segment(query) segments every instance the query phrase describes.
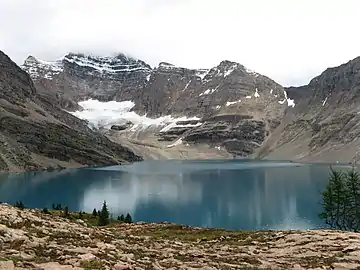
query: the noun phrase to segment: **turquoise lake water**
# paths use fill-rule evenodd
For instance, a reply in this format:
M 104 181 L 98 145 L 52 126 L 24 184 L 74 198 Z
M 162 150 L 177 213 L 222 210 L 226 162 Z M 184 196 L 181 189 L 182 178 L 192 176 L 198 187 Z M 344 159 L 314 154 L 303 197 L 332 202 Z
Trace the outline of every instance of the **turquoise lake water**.
M 278 162 L 235 160 L 205 160 L 203 161 L 154 161 L 140 162 L 129 165 L 95 168 L 73 169 L 49 172 L 35 172 L 0 175 L 0 201 L 12 204 L 19 200 L 23 201 L 26 207 L 36 208 L 51 207 L 53 203 L 57 204 L 68 205 L 70 210 L 75 211 L 81 210 L 91 212 L 95 208 L 99 209 L 105 199 L 115 217 L 129 212 L 135 221 L 160 222 L 165 221 L 201 227 L 214 227 L 230 229 L 302 229 L 324 227 L 323 223 L 318 217 L 321 207 L 321 192 L 326 185 L 330 166 L 322 165 L 310 165 L 287 162 Z

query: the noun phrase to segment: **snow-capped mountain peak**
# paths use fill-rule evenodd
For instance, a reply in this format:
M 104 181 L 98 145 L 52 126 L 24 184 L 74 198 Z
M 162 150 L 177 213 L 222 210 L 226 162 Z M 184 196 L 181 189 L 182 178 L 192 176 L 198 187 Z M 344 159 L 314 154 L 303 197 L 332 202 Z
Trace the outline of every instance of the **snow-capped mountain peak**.
M 45 61 L 38 59 L 35 57 L 30 55 L 25 61 L 23 65 L 22 66 L 23 69 L 28 72 L 32 79 L 36 79 L 43 78 L 51 80 L 54 76 L 59 74 L 59 73 L 63 72 L 63 67 L 62 62 L 61 60 L 57 60 L 52 62 Z
M 21 67 L 29 73 L 32 79 L 39 79 L 43 78 L 51 80 L 57 75 L 61 73 L 66 69 L 76 69 L 85 74 L 96 76 L 116 76 L 117 74 L 133 72 L 144 72 L 147 74 L 151 72 L 151 67 L 143 61 L 127 56 L 121 53 L 114 56 L 100 56 L 78 53 L 69 53 L 60 59 L 52 62 L 45 61 L 38 59 L 33 56 L 29 56 Z
M 121 53 L 113 57 L 107 56 L 96 56 L 92 55 L 78 54 L 71 53 L 66 55 L 63 60 L 64 64 L 73 64 L 82 67 L 88 68 L 88 69 L 96 72 L 103 73 L 115 74 L 121 72 L 144 71 L 151 72 L 151 67 L 143 61 L 133 58 Z

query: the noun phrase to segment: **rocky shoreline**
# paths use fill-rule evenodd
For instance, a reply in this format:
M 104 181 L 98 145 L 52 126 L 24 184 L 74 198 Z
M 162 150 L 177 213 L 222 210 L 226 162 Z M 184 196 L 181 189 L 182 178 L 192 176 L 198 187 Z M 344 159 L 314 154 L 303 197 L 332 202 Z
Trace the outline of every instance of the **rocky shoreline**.
M 47 270 L 62 269 L 115 269 L 119 270 L 132 269 L 200 269 L 204 270 L 221 269 L 360 269 L 360 234 L 356 233 L 326 230 L 280 231 L 228 231 L 217 229 L 202 229 L 164 223 L 155 224 L 145 223 L 117 223 L 102 227 L 97 227 L 90 224 L 81 219 L 72 219 L 64 218 L 54 214 L 45 214 L 39 210 L 31 209 L 21 209 L 5 204 L 0 204 L 0 269 L 43 269 Z

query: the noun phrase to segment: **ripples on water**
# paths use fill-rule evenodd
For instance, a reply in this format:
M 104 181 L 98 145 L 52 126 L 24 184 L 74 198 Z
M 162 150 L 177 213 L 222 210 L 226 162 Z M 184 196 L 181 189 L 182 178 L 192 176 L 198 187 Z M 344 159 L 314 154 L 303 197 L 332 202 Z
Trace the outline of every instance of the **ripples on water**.
M 12 203 L 21 200 L 29 207 L 51 207 L 52 203 L 61 203 L 68 206 L 72 210 L 83 210 L 91 212 L 93 208 L 99 208 L 103 200 L 107 201 L 114 215 L 130 212 L 134 219 L 155 222 L 166 221 L 204 227 L 220 227 L 230 229 L 302 229 L 323 226 L 317 215 L 321 211 L 320 194 L 327 182 L 329 167 L 322 165 L 310 165 L 288 162 L 273 162 L 242 160 L 195 160 L 193 161 L 149 161 L 120 166 L 66 170 L 55 172 L 35 172 L 5 175 L 0 176 L 0 201 Z

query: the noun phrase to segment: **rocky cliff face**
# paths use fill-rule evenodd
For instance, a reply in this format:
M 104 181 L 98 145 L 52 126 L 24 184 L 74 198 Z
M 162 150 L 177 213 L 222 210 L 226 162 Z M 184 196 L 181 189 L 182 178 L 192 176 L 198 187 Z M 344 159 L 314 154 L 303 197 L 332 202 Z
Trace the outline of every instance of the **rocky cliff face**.
M 143 61 L 127 57 L 122 54 L 115 57 L 98 57 L 79 54 L 69 54 L 58 61 L 49 63 L 30 57 L 25 61 L 23 67 L 32 77 L 37 88 L 63 107 L 69 110 L 77 109 L 76 101 L 92 98 L 104 101 L 125 101 L 132 100 L 135 104 L 133 110 L 139 114 L 144 114 L 153 118 L 170 115 L 174 117 L 180 117 L 185 116 L 197 119 L 196 123 L 180 123 L 161 130 L 158 134 L 159 139 L 175 143 L 185 142 L 189 144 L 205 143 L 215 147 L 225 147 L 229 152 L 242 156 L 247 156 L 255 151 L 280 123 L 288 106 L 294 107 L 293 101 L 288 98 L 282 86 L 267 77 L 247 69 L 240 64 L 228 61 L 223 61 L 217 66 L 210 69 L 188 69 L 179 67 L 163 62 L 153 69 Z
M 125 148 L 110 141 L 104 136 L 89 129 L 85 122 L 64 111 L 54 103 L 54 97 L 50 95 L 43 95 L 37 92 L 29 75 L 25 72 L 0 51 L 0 171 L 9 171 L 33 170 L 51 166 L 70 166 L 112 164 L 122 162 L 140 160 L 141 158 Z M 43 66 L 42 72 L 31 73 L 37 75 L 40 81 L 50 80 L 51 76 L 59 76 L 60 67 L 50 70 L 46 64 L 38 62 Z M 31 57 L 29 61 L 37 61 Z
M 270 137 L 268 141 L 260 152 L 260 156 L 271 158 L 287 158 L 308 160 L 337 161 L 356 161 L 360 159 L 360 154 L 359 150 L 360 142 L 358 139 L 360 134 L 360 127 L 359 123 L 360 117 L 359 111 L 360 99 L 360 58 L 356 58 L 338 67 L 328 69 L 318 76 L 311 80 L 309 84 L 301 87 L 293 87 L 286 89 L 288 95 L 296 100 L 296 107 L 285 115 L 283 122 L 273 134 L 274 138 Z

